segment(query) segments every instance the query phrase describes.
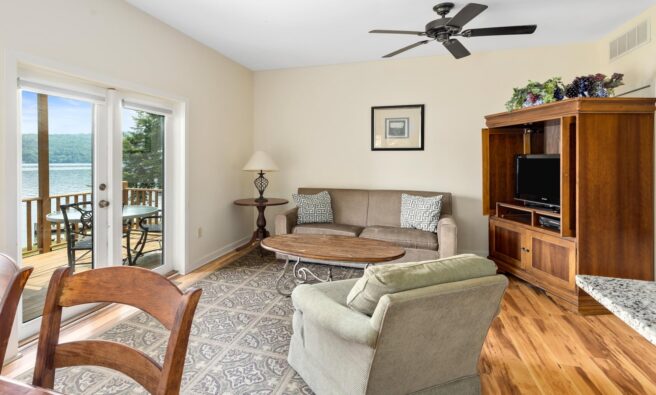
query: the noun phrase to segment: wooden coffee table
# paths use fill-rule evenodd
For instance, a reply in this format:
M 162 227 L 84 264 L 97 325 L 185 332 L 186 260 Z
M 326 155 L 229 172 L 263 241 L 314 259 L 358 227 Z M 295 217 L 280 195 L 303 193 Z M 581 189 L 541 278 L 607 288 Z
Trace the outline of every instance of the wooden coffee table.
M 402 257 L 405 253 L 404 249 L 393 243 L 377 240 L 348 236 L 287 234 L 264 239 L 261 243 L 261 248 L 287 256 L 283 270 L 277 281 L 276 287 L 279 293 L 289 296 L 292 292 L 283 291 L 282 285 L 287 269 L 290 265 L 290 261 L 294 260 L 292 271 L 295 284 L 300 284 L 310 282 L 318 282 L 332 281 L 332 266 L 352 266 L 348 263 L 360 263 L 366 266 L 373 264 L 391 261 Z M 329 278 L 323 279 L 306 267 L 299 267 L 302 258 L 322 261 L 319 263 L 329 265 Z

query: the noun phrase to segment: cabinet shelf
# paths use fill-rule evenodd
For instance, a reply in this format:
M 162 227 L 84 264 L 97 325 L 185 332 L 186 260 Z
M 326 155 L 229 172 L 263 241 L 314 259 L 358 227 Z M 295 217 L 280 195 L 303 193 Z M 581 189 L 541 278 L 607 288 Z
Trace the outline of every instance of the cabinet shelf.
M 561 216 L 560 212 L 545 210 L 547 209 L 533 207 L 511 203 L 505 203 L 497 202 L 496 215 L 498 218 L 519 223 L 525 225 L 550 233 L 560 235 L 561 233 L 560 229 L 556 229 L 544 226 L 539 223 L 539 217 L 545 217 L 560 220 Z

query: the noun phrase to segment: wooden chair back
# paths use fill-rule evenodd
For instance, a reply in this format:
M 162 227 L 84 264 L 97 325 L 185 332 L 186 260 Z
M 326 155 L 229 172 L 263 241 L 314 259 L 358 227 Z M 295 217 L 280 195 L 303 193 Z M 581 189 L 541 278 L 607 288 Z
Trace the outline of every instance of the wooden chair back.
M 13 260 L 6 255 L 0 253 L 0 370 L 4 360 L 18 305 L 25 285 L 34 268 L 31 267 L 19 268 Z
M 51 278 L 44 308 L 33 380 L 33 385 L 53 389 L 55 369 L 72 366 L 89 365 L 106 367 L 123 373 L 134 379 L 152 394 L 169 395 L 179 393 L 191 324 L 202 290 L 192 288 L 183 293 L 168 279 L 154 272 L 139 267 L 112 267 L 90 270 L 74 275 L 69 267 L 56 270 Z M 159 364 L 143 352 L 115 342 L 100 340 L 84 340 L 59 344 L 62 308 L 88 303 L 117 303 L 133 306 L 147 313 L 156 319 L 171 332 L 163 364 Z

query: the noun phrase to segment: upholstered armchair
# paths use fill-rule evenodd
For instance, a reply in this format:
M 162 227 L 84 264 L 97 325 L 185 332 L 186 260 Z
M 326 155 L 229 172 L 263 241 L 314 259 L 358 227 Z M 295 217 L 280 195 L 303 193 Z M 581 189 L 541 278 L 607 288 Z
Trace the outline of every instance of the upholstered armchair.
M 431 394 L 480 394 L 480 384 L 477 364 L 484 340 L 492 321 L 498 313 L 501 299 L 509 281 L 501 274 L 419 288 L 387 295 L 380 299 L 371 318 L 346 306 L 347 295 L 357 280 L 348 280 L 310 285 L 300 285 L 293 291 L 292 298 L 295 309 L 293 320 L 293 332 L 288 359 L 290 364 L 317 394 L 406 394 L 412 393 Z

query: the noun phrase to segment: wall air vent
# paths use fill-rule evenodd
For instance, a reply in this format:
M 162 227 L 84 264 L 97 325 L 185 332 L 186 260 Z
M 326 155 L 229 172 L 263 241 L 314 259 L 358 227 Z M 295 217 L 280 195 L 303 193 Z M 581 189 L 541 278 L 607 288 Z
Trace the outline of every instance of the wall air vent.
M 618 37 L 610 41 L 609 46 L 609 57 L 611 61 L 649 42 L 651 37 L 649 20 L 645 20 Z

